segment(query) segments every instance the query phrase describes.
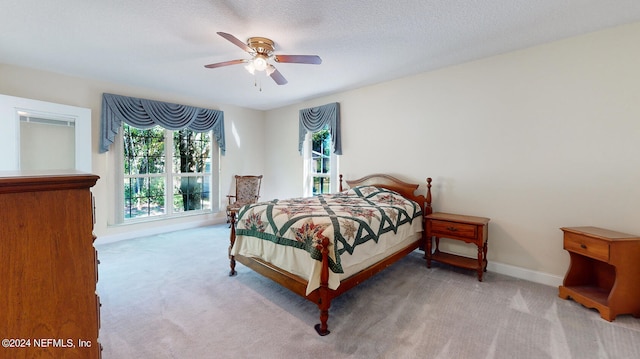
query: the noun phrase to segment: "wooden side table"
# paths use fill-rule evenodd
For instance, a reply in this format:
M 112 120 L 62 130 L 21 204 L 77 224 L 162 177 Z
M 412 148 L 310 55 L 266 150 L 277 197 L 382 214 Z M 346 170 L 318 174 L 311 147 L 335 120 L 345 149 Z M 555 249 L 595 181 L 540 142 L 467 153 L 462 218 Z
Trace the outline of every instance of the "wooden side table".
M 570 265 L 563 281 L 563 285 L 559 287 L 559 297 L 565 299 L 571 298 L 586 307 L 598 310 L 602 318 L 608 321 L 613 321 L 618 314 L 631 314 L 635 317 L 640 317 L 640 237 L 596 227 L 565 227 L 560 229 L 564 232 L 564 249 L 570 253 Z
M 487 264 L 488 228 L 489 218 L 455 214 L 445 213 L 434 213 L 426 216 L 426 253 L 427 267 L 430 268 L 432 260 L 468 269 L 477 270 L 478 280 L 482 281 L 483 272 L 485 272 Z M 470 258 L 454 254 L 441 252 L 439 248 L 439 238 L 446 238 L 459 240 L 476 245 L 478 250 L 477 258 Z M 435 237 L 436 249 L 432 252 L 432 239 Z

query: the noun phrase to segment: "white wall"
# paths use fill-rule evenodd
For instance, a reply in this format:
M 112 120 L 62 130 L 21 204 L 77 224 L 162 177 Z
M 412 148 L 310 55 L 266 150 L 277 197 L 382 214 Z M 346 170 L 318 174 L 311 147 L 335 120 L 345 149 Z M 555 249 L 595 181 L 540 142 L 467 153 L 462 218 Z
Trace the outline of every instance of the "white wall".
M 227 194 L 231 193 L 233 175 L 239 174 L 264 172 L 262 156 L 265 150 L 263 136 L 264 112 L 237 107 L 213 104 L 203 100 L 185 97 L 180 95 L 68 76 L 13 66 L 0 64 L 0 94 L 87 108 L 91 108 L 92 126 L 92 172 L 101 178 L 93 189 L 96 200 L 96 222 L 94 229 L 99 241 L 124 238 L 189 227 L 195 225 L 222 222 L 226 220 L 225 212 L 209 215 L 193 216 L 161 222 L 131 225 L 108 226 L 109 211 L 113 209 L 113 174 L 111 151 L 101 155 L 98 151 L 102 94 L 105 92 L 222 110 L 225 116 L 226 155 L 221 157 L 220 168 L 221 205 L 224 209 Z
M 490 217 L 489 254 L 490 268 L 513 266 L 547 276 L 556 285 L 568 267 L 568 254 L 562 249 L 562 226 L 598 226 L 640 235 L 640 81 L 640 23 L 573 38 L 322 98 L 269 112 L 266 121 L 267 138 L 266 176 L 276 182 L 270 189 L 275 197 L 298 196 L 302 191 L 302 160 L 297 152 L 298 110 L 337 101 L 341 104 L 343 154 L 339 170 L 348 178 L 355 178 L 382 171 L 422 184 L 429 175 L 434 179 L 434 210 Z M 469 247 L 449 243 L 447 248 L 462 253 L 475 253 Z

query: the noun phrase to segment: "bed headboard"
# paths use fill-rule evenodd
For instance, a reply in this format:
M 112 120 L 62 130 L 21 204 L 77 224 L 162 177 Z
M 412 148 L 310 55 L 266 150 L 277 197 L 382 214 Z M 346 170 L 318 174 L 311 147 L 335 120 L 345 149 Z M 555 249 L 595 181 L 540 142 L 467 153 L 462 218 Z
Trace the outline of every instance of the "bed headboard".
M 423 205 L 424 214 L 427 215 L 432 213 L 432 209 L 431 204 L 432 200 L 431 191 L 431 184 L 432 180 L 430 177 L 426 179 L 427 185 L 427 191 L 426 196 L 422 195 L 416 195 L 415 192 L 418 188 L 419 184 L 408 183 L 386 174 L 373 174 L 354 180 L 345 180 L 348 188 L 352 188 L 356 186 L 369 185 L 388 189 L 399 193 L 405 197 Z M 343 184 L 343 175 L 339 174 L 339 181 L 340 191 L 344 191 Z

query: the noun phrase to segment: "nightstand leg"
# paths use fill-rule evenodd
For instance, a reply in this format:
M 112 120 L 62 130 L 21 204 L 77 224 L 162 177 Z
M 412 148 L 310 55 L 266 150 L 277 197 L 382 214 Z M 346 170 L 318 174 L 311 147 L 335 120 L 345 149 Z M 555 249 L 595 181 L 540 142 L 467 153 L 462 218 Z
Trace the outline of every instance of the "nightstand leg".
M 483 250 L 484 268 L 484 272 L 488 271 L 487 270 L 487 266 L 488 262 L 487 258 L 488 244 L 488 238 L 487 238 L 484 243 Z
M 484 264 L 484 259 L 483 255 L 484 251 L 483 250 L 483 246 L 478 246 L 478 268 L 477 266 L 478 280 L 481 281 L 482 281 L 483 270 Z

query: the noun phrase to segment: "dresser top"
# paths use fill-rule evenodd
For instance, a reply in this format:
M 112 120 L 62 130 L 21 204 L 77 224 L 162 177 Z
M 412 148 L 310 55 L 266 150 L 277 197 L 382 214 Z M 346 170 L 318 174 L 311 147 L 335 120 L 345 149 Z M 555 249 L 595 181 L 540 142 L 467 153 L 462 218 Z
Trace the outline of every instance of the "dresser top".
M 70 189 L 89 188 L 94 186 L 99 178 L 97 175 L 90 174 L 74 171 L 0 171 L 0 193 L 12 193 L 23 192 L 44 191 L 60 189 Z

